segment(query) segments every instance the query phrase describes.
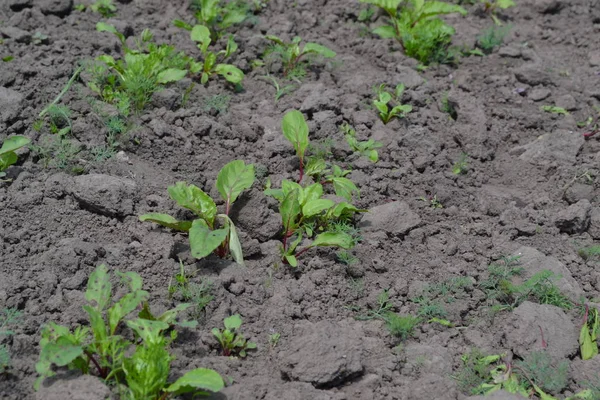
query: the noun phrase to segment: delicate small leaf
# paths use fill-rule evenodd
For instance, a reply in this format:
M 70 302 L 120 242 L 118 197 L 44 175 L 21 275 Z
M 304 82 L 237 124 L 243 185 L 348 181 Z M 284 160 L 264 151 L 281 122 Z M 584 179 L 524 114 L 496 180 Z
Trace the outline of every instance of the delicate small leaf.
M 304 116 L 300 111 L 292 110 L 285 114 L 282 121 L 282 130 L 285 137 L 292 143 L 297 154 L 300 159 L 304 159 L 304 154 L 309 142 L 308 136 L 309 132 L 309 129 Z
M 496 6 L 502 9 L 506 9 L 514 6 L 517 4 L 512 0 L 496 0 Z
M 228 64 L 217 64 L 214 69 L 214 72 L 224 77 L 227 81 L 235 84 L 239 84 L 243 81 L 244 75 L 243 71 L 236 67 L 232 65 Z
M 158 83 L 164 84 L 172 82 L 176 82 L 184 78 L 187 74 L 187 70 L 178 69 L 174 68 L 169 68 L 163 71 L 162 71 L 157 75 L 157 79 Z
M 201 219 L 193 220 L 192 226 L 189 231 L 189 238 L 192 256 L 198 259 L 206 257 L 218 248 L 226 239 L 229 233 L 229 229 L 222 229 L 210 230 L 205 221 Z
M 193 29 L 193 26 L 181 20 L 176 19 L 174 20 L 173 21 L 173 25 L 180 28 L 190 31 Z
M 132 293 L 128 293 L 125 295 L 115 304 L 108 310 L 108 315 L 110 334 L 113 335 L 120 321 L 126 316 L 137 308 L 141 304 L 148 299 L 149 295 L 146 291 L 139 290 Z
M 579 341 L 581 356 L 583 360 L 587 360 L 592 358 L 598 355 L 598 346 L 593 341 L 587 323 L 582 326 L 580 332 Z
M 149 213 L 140 216 L 139 219 L 143 222 L 147 221 L 156 223 L 162 226 L 172 229 L 182 231 L 187 231 L 191 228 L 192 222 L 190 221 L 180 221 L 167 214 L 157 213 Z
M 109 302 L 111 297 L 112 286 L 109 279 L 108 270 L 106 265 L 102 264 L 95 269 L 90 275 L 88 280 L 87 289 L 85 295 L 86 300 L 90 302 L 95 302 L 95 309 L 101 312 L 101 311 L 105 309 Z
M 267 39 L 272 41 L 280 45 L 285 45 L 285 42 L 278 37 L 273 35 L 265 35 L 264 37 Z
M 243 190 L 249 189 L 255 181 L 254 165 L 252 164 L 247 165 L 241 160 L 234 160 L 225 165 L 219 172 L 217 177 L 216 186 L 224 201 L 230 205 L 234 203 Z
M 165 322 L 170 325 L 171 324 L 175 323 L 175 320 L 178 314 L 192 306 L 192 304 L 190 303 L 180 303 L 174 308 L 167 311 L 166 311 L 157 318 L 157 320 Z
M 96 25 L 96 30 L 99 32 L 107 32 L 112 33 L 116 36 L 117 36 L 120 41 L 124 46 L 125 42 L 125 37 L 122 33 L 118 32 L 114 26 L 107 23 L 102 22 L 98 22 Z
M 334 58 L 336 55 L 336 53 L 328 48 L 322 45 L 315 43 L 309 42 L 304 45 L 304 47 L 302 53 L 314 53 L 326 58 Z
M 353 237 L 345 233 L 339 233 L 325 232 L 316 236 L 312 243 L 311 242 L 310 247 L 340 247 L 344 249 L 349 249 L 354 246 L 354 242 Z
M 285 259 L 290 266 L 293 267 L 297 267 L 298 263 L 296 257 L 293 255 L 284 255 Z
M 558 400 L 557 398 L 552 396 L 545 393 L 541 388 L 534 384 L 533 386 L 535 390 L 540 398 L 540 400 Z
M 88 314 L 90 318 L 90 323 L 94 337 L 95 341 L 98 343 L 105 341 L 107 336 L 107 331 L 105 322 L 103 316 L 99 310 L 92 307 L 88 305 L 84 305 L 83 308 Z
M 214 392 L 220 391 L 224 386 L 224 382 L 220 375 L 216 371 L 203 368 L 199 368 L 188 372 L 171 385 L 164 389 L 166 392 L 180 394 L 192 392 L 199 390 L 208 390 Z
M 294 191 L 288 194 L 283 200 L 280 205 L 279 211 L 282 219 L 282 223 L 285 231 L 284 234 L 285 235 L 293 231 L 297 228 L 297 219 L 301 212 L 301 208 L 300 204 L 298 200 L 298 191 Z

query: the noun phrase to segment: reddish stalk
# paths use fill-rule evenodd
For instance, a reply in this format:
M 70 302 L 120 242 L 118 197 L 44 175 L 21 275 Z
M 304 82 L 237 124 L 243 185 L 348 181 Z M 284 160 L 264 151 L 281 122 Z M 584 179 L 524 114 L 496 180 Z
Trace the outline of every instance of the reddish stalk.
M 301 183 L 302 180 L 304 175 L 304 167 L 303 158 L 300 158 L 299 161 L 300 161 L 299 170 L 299 178 L 298 183 Z
M 99 375 L 104 379 L 105 379 L 107 375 L 105 370 L 102 368 L 94 357 L 93 354 L 86 350 L 84 352 L 88 358 L 88 360 L 92 362 L 95 366 L 97 370 Z

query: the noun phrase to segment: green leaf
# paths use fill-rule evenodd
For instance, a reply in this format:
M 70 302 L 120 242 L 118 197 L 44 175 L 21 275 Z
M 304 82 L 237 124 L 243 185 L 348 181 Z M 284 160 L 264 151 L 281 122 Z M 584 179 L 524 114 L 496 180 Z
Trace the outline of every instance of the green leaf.
M 214 370 L 202 368 L 199 368 L 188 372 L 164 390 L 167 391 L 165 392 L 180 394 L 192 392 L 199 390 L 208 390 L 214 392 L 220 391 L 224 386 L 224 382 L 220 375 Z
M 598 355 L 598 346 L 593 342 L 589 327 L 586 322 L 582 327 L 580 331 L 579 341 L 581 356 L 583 360 L 587 360 L 592 358 Z
M 180 303 L 174 308 L 167 311 L 166 311 L 157 318 L 155 319 L 160 321 L 165 322 L 170 325 L 175 323 L 176 318 L 179 313 L 193 306 L 191 303 Z
M 193 26 L 181 20 L 176 19 L 174 20 L 173 21 L 173 25 L 179 28 L 181 28 L 190 31 L 193 29 Z
M 247 165 L 241 160 L 234 160 L 227 164 L 219 171 L 216 182 L 216 186 L 223 199 L 229 206 L 234 203 L 242 191 L 250 188 L 254 182 L 255 178 L 254 165 L 252 164 Z
M 328 48 L 322 45 L 316 43 L 308 42 L 304 45 L 302 53 L 305 54 L 310 53 L 314 53 L 326 58 L 334 58 L 336 55 L 336 53 Z
M 237 264 L 244 266 L 243 253 L 240 241 L 235 226 L 231 220 L 226 215 L 225 217 L 227 218 L 229 230 L 229 251 L 232 257 Z
M 282 121 L 282 130 L 284 135 L 293 145 L 298 156 L 301 160 L 304 158 L 304 154 L 309 142 L 308 136 L 309 132 L 308 126 L 302 113 L 296 110 L 292 110 L 285 114 Z
M 244 77 L 244 73 L 238 68 L 232 65 L 226 64 L 217 64 L 214 69 L 214 72 L 224 77 L 227 81 L 232 83 L 237 84 L 241 83 Z
M 298 189 L 300 194 L 299 199 L 300 204 L 303 205 L 311 201 L 316 200 L 321 198 L 323 194 L 323 186 L 319 183 L 315 183 L 310 185 L 303 189 L 301 186 L 294 182 L 291 184 Z
M 231 331 L 234 330 L 238 330 L 242 324 L 242 320 L 240 315 L 238 314 L 234 314 L 224 319 L 224 324 L 225 328 Z
M 187 70 L 185 70 L 174 68 L 169 68 L 162 71 L 157 75 L 157 79 L 158 83 L 163 84 L 174 82 L 176 82 L 184 78 L 187 74 Z
M 374 163 L 376 163 L 377 162 L 379 158 L 378 159 L 378 154 L 377 150 L 370 150 L 368 153 L 368 158 Z
M 99 310 L 92 307 L 88 305 L 84 305 L 83 308 L 88 314 L 90 318 L 90 323 L 94 337 L 95 341 L 98 343 L 104 342 L 106 340 L 107 334 L 106 324 L 102 314 Z
M 136 332 L 139 337 L 143 339 L 144 343 L 151 344 L 157 344 L 161 343 L 165 340 L 162 335 L 162 332 L 169 328 L 169 323 L 161 321 L 154 321 L 146 319 L 138 318 L 139 319 L 127 321 L 127 326 Z
M 14 164 L 18 161 L 18 157 L 16 153 L 12 152 L 9 152 L 4 154 L 0 155 L 0 171 L 2 171 L 9 167 L 9 166 Z M 5 173 L 1 173 L 3 174 L 2 176 L 6 175 Z
M 311 242 L 310 247 L 340 247 L 344 249 L 349 249 L 354 246 L 354 242 L 353 237 L 345 233 L 339 233 L 325 232 L 316 236 L 312 243 Z
M 274 42 L 277 44 L 282 45 L 280 46 L 285 46 L 285 42 L 281 39 L 278 37 L 274 35 L 265 35 L 264 37 L 269 40 Z
M 202 53 L 206 52 L 211 42 L 211 38 L 210 31 L 206 26 L 202 25 L 197 25 L 192 28 L 190 35 L 191 40 L 199 43 L 198 47 L 201 49 Z
M 332 181 L 336 195 L 344 198 L 349 201 L 351 201 L 354 194 L 359 195 L 360 192 L 354 183 L 350 179 L 342 177 L 336 177 L 331 179 Z
M 137 400 L 146 399 L 157 399 L 167 382 L 172 358 L 166 349 L 164 343 L 157 343 L 148 345 L 138 345 L 132 357 L 124 359 L 122 365 L 130 395 L 123 398 L 129 398 Z
M 496 5 L 498 8 L 505 9 L 515 6 L 517 4 L 512 0 L 496 0 Z
M 288 264 L 292 267 L 297 267 L 298 263 L 296 257 L 293 255 L 285 255 L 284 257 Z
M 374 5 L 379 7 L 385 10 L 390 14 L 395 15 L 395 13 L 398 7 L 403 0 L 360 0 L 361 3 L 365 3 Z
M 372 32 L 375 34 L 385 39 L 394 38 L 396 37 L 396 31 L 393 26 L 386 25 L 375 28 Z
M 203 258 L 209 255 L 221 245 L 226 239 L 229 233 L 229 229 L 221 229 L 211 230 L 203 219 L 198 219 L 193 221 L 191 229 L 189 231 L 189 238 L 192 256 L 198 259 Z
M 83 354 L 83 347 L 78 345 L 74 345 L 65 338 L 61 337 L 54 343 L 47 343 L 42 349 L 40 355 L 40 360 L 44 360 L 60 367 L 66 366 L 77 358 Z
M 143 222 L 147 221 L 156 223 L 160 225 L 174 230 L 183 231 L 187 232 L 191 228 L 192 222 L 190 221 L 180 221 L 167 214 L 157 213 L 149 213 L 140 216 L 139 219 Z
M 334 201 L 327 199 L 317 199 L 306 202 L 302 208 L 302 215 L 307 218 L 317 215 L 326 210 L 327 210 L 335 205 Z
M 169 186 L 168 191 L 172 199 L 176 201 L 181 207 L 191 210 L 197 215 L 205 220 L 212 227 L 217 213 L 217 209 L 216 205 L 210 196 L 194 185 L 188 185 L 184 182 L 177 182 L 175 186 Z
M 112 33 L 116 36 L 117 36 L 120 41 L 122 45 L 125 45 L 125 37 L 122 33 L 118 32 L 114 26 L 107 23 L 102 22 L 98 22 L 96 25 L 96 30 L 99 32 L 107 32 Z
M 119 323 L 123 318 L 136 309 L 140 305 L 150 297 L 147 291 L 139 290 L 125 295 L 115 304 L 108 310 L 108 315 L 110 334 L 114 334 Z
M 86 300 L 90 302 L 95 302 L 95 309 L 101 312 L 101 311 L 105 309 L 109 302 L 111 297 L 112 286 L 109 279 L 108 270 L 105 264 L 101 264 L 90 275 L 88 280 L 87 289 L 85 295 Z
M 446 14 L 458 13 L 462 15 L 467 15 L 467 10 L 460 6 L 443 2 L 437 1 L 426 1 L 421 8 L 419 15 L 419 19 L 422 20 L 431 17 Z
M 551 113 L 556 114 L 568 115 L 569 113 L 567 110 L 561 107 L 553 106 L 546 105 L 541 107 L 541 110 Z
M 18 149 L 27 145 L 32 141 L 25 136 L 15 135 L 16 136 L 7 137 L 0 148 L 0 155 L 7 154 L 5 153 L 13 152 Z
M 294 191 L 286 195 L 286 196 L 281 203 L 279 209 L 282 220 L 282 223 L 285 231 L 284 234 L 285 235 L 293 231 L 297 228 L 297 221 L 298 217 L 301 213 L 301 208 L 300 204 L 298 200 L 298 191 Z
M 537 385 L 533 384 L 533 386 L 535 390 L 540 398 L 540 400 L 559 400 L 555 397 L 551 396 L 547 394 L 540 388 Z

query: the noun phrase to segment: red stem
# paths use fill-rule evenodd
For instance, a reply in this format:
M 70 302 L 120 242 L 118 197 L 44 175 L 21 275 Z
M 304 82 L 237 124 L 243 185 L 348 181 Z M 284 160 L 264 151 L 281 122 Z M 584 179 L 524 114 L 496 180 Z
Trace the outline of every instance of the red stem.
M 541 336 L 541 340 L 542 348 L 545 349 L 547 348 L 547 342 L 545 341 L 543 331 L 541 326 L 539 325 L 538 324 L 539 331 L 540 329 Z
M 90 361 L 94 364 L 97 369 L 99 375 L 104 379 L 106 378 L 106 372 L 99 364 L 94 357 L 93 354 L 86 350 L 84 352 Z
M 304 167 L 303 158 L 300 158 L 300 174 L 299 178 L 298 183 L 301 183 L 302 180 L 304 175 Z

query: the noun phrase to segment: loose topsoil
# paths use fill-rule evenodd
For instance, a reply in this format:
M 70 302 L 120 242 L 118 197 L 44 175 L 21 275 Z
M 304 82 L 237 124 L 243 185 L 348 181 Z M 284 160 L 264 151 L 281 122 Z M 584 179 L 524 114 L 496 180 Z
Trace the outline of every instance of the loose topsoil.
M 20 162 L 7 171 L 12 181 L 0 183 L 0 308 L 18 308 L 23 314 L 12 335 L 3 339 L 12 354 L 12 367 L 0 376 L 1 399 L 103 399 L 107 392 L 95 378 L 70 376 L 46 383 L 40 392 L 33 392 L 40 328 L 50 320 L 70 327 L 86 321 L 84 292 L 89 274 L 102 262 L 112 270 L 139 272 L 154 309 L 166 309 L 178 303 L 168 295 L 168 285 L 182 261 L 194 282 L 212 281 L 214 296 L 195 329 L 184 330 L 174 344 L 173 379 L 195 367 L 212 367 L 231 382 L 218 399 L 466 399 L 453 376 L 461 365 L 460 356 L 474 348 L 521 357 L 542 347 L 542 339 L 553 358 L 569 361 L 569 384 L 560 397 L 578 391 L 600 371 L 600 357 L 582 362 L 577 345 L 581 314 L 527 301 L 515 310 L 489 315 L 479 283 L 487 277 L 488 265 L 502 256 L 520 255 L 525 277 L 546 268 L 561 276 L 557 284 L 569 297 L 593 301 L 600 296 L 600 271 L 594 258 L 580 258 L 578 250 L 600 240 L 599 137 L 585 140 L 576 123 L 596 114 L 600 99 L 600 3 L 592 0 L 522 0 L 501 15 L 512 27 L 502 46 L 487 57 L 464 57 L 458 66 L 433 66 L 420 73 L 415 61 L 403 55 L 396 43 L 370 35 L 357 17 L 363 5 L 346 0 L 270 0 L 261 12 L 233 30 L 240 48 L 231 61 L 247 73 L 239 94 L 219 79 L 194 87 L 185 106 L 181 106 L 182 95 L 191 82 L 187 79 L 156 94 L 150 107 L 140 116 L 132 118 L 134 138 L 119 154 L 103 162 L 85 155 L 105 142 L 105 130 L 92 105 L 93 94 L 78 80 L 60 103 L 71 107 L 74 140 L 84 147 L 81 176 L 53 162 L 47 167 L 29 150 L 20 151 Z M 120 55 L 118 40 L 95 30 L 98 13 L 75 11 L 71 0 L 4 0 L 0 6 L 0 56 L 15 58 L 0 64 L 0 141 L 13 134 L 27 135 L 35 145 L 49 134 L 32 129 L 38 113 L 61 91 L 79 62 L 103 54 Z M 359 260 L 348 267 L 329 249 L 308 252 L 295 270 L 279 261 L 280 222 L 276 204 L 262 193 L 268 175 L 274 187 L 297 176 L 298 164 L 292 146 L 281 136 L 280 119 L 289 109 L 298 109 L 307 116 L 312 141 L 332 139 L 335 162 L 349 169 L 362 194 L 355 204 L 371 211 L 359 218 L 362 240 L 352 252 Z M 141 213 L 162 212 L 184 217 L 165 189 L 178 181 L 188 181 L 215 195 L 214 181 L 220 168 L 234 158 L 258 165 L 265 174 L 236 203 L 231 217 L 237 223 L 246 258 L 246 268 L 212 256 L 198 262 L 191 257 L 186 236 L 138 220 Z M 319 42 L 338 52 L 334 60 L 311 69 L 298 89 L 275 102 L 275 90 L 251 64 L 265 49 L 264 33 Z M 453 328 L 424 321 L 404 343 L 392 338 L 380 319 L 358 320 L 354 317 L 376 307 L 377 296 L 386 289 L 397 314 L 417 315 L 420 306 L 413 301 L 425 286 L 467 276 L 473 283 L 445 307 Z M 185 32 L 171 24 L 175 18 L 193 21 L 187 0 L 137 0 L 117 2 L 118 12 L 109 22 L 131 37 L 150 27 L 158 43 L 170 43 L 191 54 L 195 48 Z M 244 359 L 222 357 L 210 330 L 237 312 L 243 317 L 242 332 L 259 346 Z M 414 107 L 408 117 L 383 125 L 372 107 L 373 87 L 385 82 L 391 88 L 402 81 L 407 87 L 403 102 Z M 456 29 L 454 43 L 473 47 L 476 36 L 493 22 L 474 5 L 467 16 L 446 18 Z M 377 164 L 350 152 L 338 127 L 345 121 L 355 127 L 361 139 L 373 138 L 383 143 Z M 221 112 L 207 110 L 206 100 L 222 94 L 231 96 L 229 107 Z M 468 172 L 456 176 L 451 169 L 462 153 L 468 154 Z M 569 111 L 568 116 L 542 112 L 542 105 L 557 105 Z M 32 37 L 38 31 L 49 37 L 37 45 Z M 435 196 L 443 208 L 432 208 L 427 196 Z M 455 109 L 455 120 L 443 111 L 445 103 Z M 274 347 L 268 342 L 271 333 L 282 335 Z

